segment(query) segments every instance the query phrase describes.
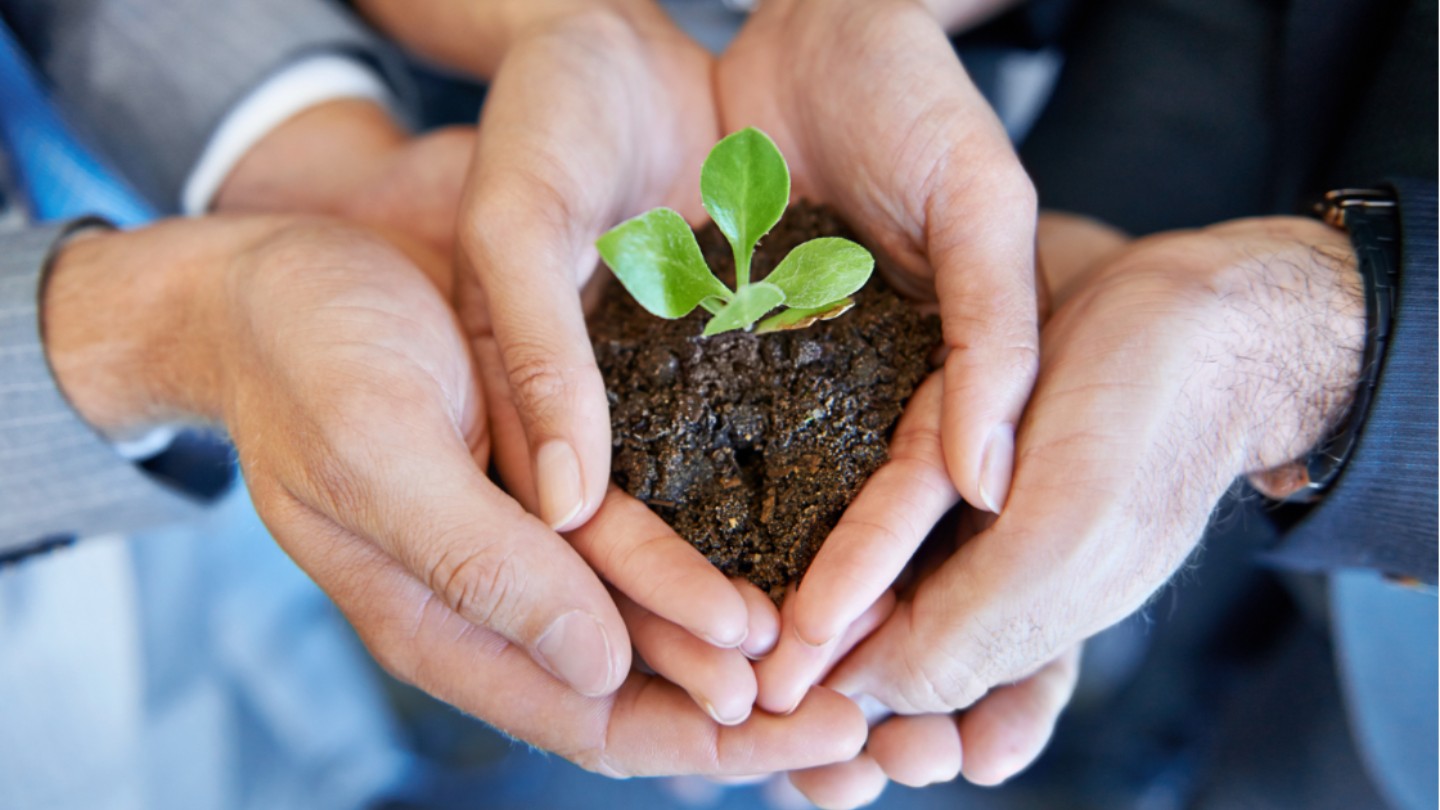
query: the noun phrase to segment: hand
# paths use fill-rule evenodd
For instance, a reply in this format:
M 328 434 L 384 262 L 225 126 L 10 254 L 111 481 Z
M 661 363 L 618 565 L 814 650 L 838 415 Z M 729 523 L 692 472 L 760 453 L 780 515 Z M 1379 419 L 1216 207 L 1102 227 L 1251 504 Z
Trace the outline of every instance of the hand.
M 1344 413 L 1356 381 L 1365 323 L 1360 281 L 1346 236 L 1310 219 L 1273 218 L 1242 221 L 1140 240 L 1088 270 L 1044 330 L 1041 374 L 1020 435 L 1020 454 L 1011 505 L 994 525 L 965 544 L 921 583 L 879 630 L 838 667 L 826 684 L 845 692 L 870 694 L 901 714 L 946 712 L 972 705 L 995 686 L 1024 678 L 1080 641 L 1128 615 L 1160 588 L 1194 548 L 1217 501 L 1240 474 L 1273 468 L 1301 455 Z M 853 583 L 896 569 L 910 551 L 826 544 L 809 573 L 818 580 Z
M 608 487 L 610 458 L 609 407 L 587 333 L 579 290 L 597 265 L 596 238 L 618 221 L 663 203 L 693 216 L 700 211 L 699 167 L 718 134 L 711 93 L 712 59 L 673 26 L 659 8 L 644 2 L 639 10 L 622 13 L 612 8 L 575 13 L 535 28 L 507 51 L 490 89 L 461 215 L 460 240 L 463 273 L 458 309 L 486 375 L 488 394 L 514 408 L 520 430 L 496 435 L 516 447 L 497 447 L 500 470 L 510 489 L 549 525 L 565 532 L 583 524 L 599 507 Z
M 726 130 L 755 125 L 772 135 L 790 162 L 796 193 L 833 204 L 883 253 L 881 264 L 897 287 L 917 298 L 938 299 L 949 354 L 945 367 L 943 445 L 950 477 L 967 502 L 998 513 L 1007 501 L 1014 454 L 1013 434 L 1034 378 L 1037 360 L 1036 294 L 1033 255 L 1035 196 L 1000 124 L 964 72 L 938 21 L 915 0 L 769 0 L 755 13 L 720 62 L 715 85 Z M 804 603 L 803 596 L 795 626 L 803 639 L 816 646 L 836 638 L 858 613 L 835 614 Z
M 850 761 L 790 773 L 790 781 L 817 806 L 831 810 L 865 806 L 878 798 L 890 780 L 909 787 L 921 787 L 950 781 L 962 774 L 973 784 L 996 786 L 1026 768 L 1045 748 L 1059 715 L 1071 697 L 1078 677 L 1080 653 L 1078 646 L 1022 681 L 993 690 L 968 710 L 955 714 L 890 715 L 871 728 L 865 751 Z
M 308 110 L 271 133 L 242 160 L 223 187 L 216 206 L 221 211 L 278 211 L 334 214 L 416 240 L 447 253 L 453 250 L 456 217 L 475 143 L 473 128 L 457 128 L 414 139 L 407 138 L 382 108 L 370 102 L 337 101 Z M 605 532 L 589 531 L 572 539 L 587 560 L 624 594 L 619 602 L 644 630 L 634 640 L 648 658 L 664 659 L 665 669 L 717 718 L 731 725 L 747 718 L 757 687 L 738 645 L 752 655 L 767 651 L 775 639 L 773 608 L 725 579 L 663 524 L 615 493 L 605 497 Z M 565 13 L 559 5 L 533 9 L 545 24 L 531 23 L 512 44 L 511 59 L 534 64 L 505 72 L 492 94 L 487 132 L 509 122 L 522 129 L 499 141 L 503 149 L 573 157 L 565 137 L 586 137 L 530 118 L 550 111 L 528 94 L 505 89 L 534 80 L 556 86 L 555 92 L 589 92 L 586 71 L 554 73 L 547 56 L 592 48 L 616 36 L 620 16 Z M 537 502 L 523 420 L 490 324 L 492 309 L 468 273 L 463 306 L 493 401 L 498 467 L 534 513 L 543 513 L 544 501 Z M 519 232 L 536 232 L 539 244 L 555 235 L 543 223 L 564 223 L 545 200 L 535 199 L 531 218 Z M 630 180 L 620 164 L 601 160 L 597 183 L 615 193 Z M 641 42 L 637 34 L 618 42 L 606 58 L 638 59 Z M 549 312 L 527 310 L 510 313 L 523 329 L 555 321 Z M 487 181 L 478 192 L 483 201 L 516 189 L 515 177 L 496 185 Z M 603 398 L 582 420 L 605 429 L 607 405 Z M 595 191 L 580 164 L 571 185 L 580 193 Z M 515 281 L 501 278 L 490 287 L 502 301 Z M 738 677 L 718 678 L 715 661 L 726 661 Z M 679 663 L 690 660 L 705 664 L 692 679 Z M 682 644 L 660 641 L 686 631 L 698 638 Z M 608 455 L 586 468 L 608 476 Z M 529 126 L 558 142 L 537 142 L 523 128 Z M 578 301 L 578 286 L 549 291 Z M 620 554 L 645 538 L 646 554 Z M 691 655 L 658 655 L 655 650 L 694 649 Z M 694 57 L 693 47 L 677 40 L 673 45 L 687 57 Z M 562 164 L 531 155 L 530 162 L 555 168 Z M 497 235 L 511 237 L 518 232 L 493 224 Z M 594 371 L 582 325 L 583 353 Z M 706 110 L 706 132 L 713 131 L 713 115 Z M 611 112 L 601 108 L 590 113 L 602 120 Z M 667 27 L 654 36 L 678 37 Z M 533 192 L 535 187 L 521 180 L 517 188 Z M 525 167 L 502 160 L 506 171 Z M 562 115 L 558 118 L 579 125 L 587 122 Z M 708 642 L 723 649 L 702 650 Z M 474 7 L 475 14 L 496 7 Z
M 830 670 L 893 614 L 897 599 L 888 590 L 873 598 L 872 589 L 898 577 L 903 600 L 911 600 L 918 584 L 954 549 L 995 522 L 992 515 L 965 508 L 957 528 L 943 522 L 936 530 L 948 541 L 925 545 L 922 556 L 914 553 L 939 519 L 958 499 L 945 474 L 939 436 L 941 379 L 934 375 L 916 392 L 891 441 L 892 459 L 867 484 L 820 551 L 801 588 L 832 602 L 875 600 L 835 643 L 813 649 L 785 634 L 773 655 L 756 665 L 762 699 L 793 705 L 808 684 L 825 680 Z M 1073 690 L 1078 673 L 1078 645 L 1028 678 L 992 692 L 960 715 L 945 712 L 884 717 L 872 727 L 865 751 L 853 760 L 790 774 L 791 781 L 814 803 L 826 808 L 857 807 L 873 801 L 891 780 L 914 787 L 948 781 L 961 773 L 976 784 L 994 785 L 1018 773 L 1040 754 Z M 784 606 L 784 627 L 792 628 L 797 593 L 791 592 Z M 876 566 L 863 578 L 848 576 L 861 566 Z M 838 577 L 836 567 L 849 565 Z
M 354 227 L 312 220 L 225 218 L 165 223 L 131 233 L 113 233 L 77 240 L 60 253 L 44 300 L 47 351 L 64 391 L 94 425 L 117 432 L 159 420 L 206 417 L 229 428 L 258 511 L 286 551 L 330 594 L 379 661 L 395 674 L 531 743 L 608 774 L 725 773 L 808 766 L 853 756 L 863 740 L 864 722 L 851 702 L 821 689 L 791 718 L 756 717 L 734 728 L 724 728 L 695 708 L 683 690 L 629 671 L 629 636 L 601 583 L 571 546 L 497 490 L 484 475 L 489 436 L 465 341 L 445 299 L 445 266 L 416 248 L 408 256 Z M 634 549 L 611 545 L 620 560 Z
M 475 145 L 475 127 L 449 127 L 417 137 L 408 136 L 381 105 L 366 100 L 340 100 L 322 103 L 293 117 L 263 138 L 238 162 L 213 200 L 213 211 L 225 213 L 280 213 L 334 216 L 407 237 L 446 257 L 454 250 L 456 223 L 465 180 Z

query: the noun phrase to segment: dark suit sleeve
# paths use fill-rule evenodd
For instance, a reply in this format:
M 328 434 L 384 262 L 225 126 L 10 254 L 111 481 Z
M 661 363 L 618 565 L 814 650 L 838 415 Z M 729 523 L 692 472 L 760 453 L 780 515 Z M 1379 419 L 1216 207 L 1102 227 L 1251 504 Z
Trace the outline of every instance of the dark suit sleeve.
M 1437 567 L 1437 218 L 1436 183 L 1432 180 L 1396 181 L 1401 222 L 1400 287 L 1392 337 L 1385 356 L 1372 409 L 1358 441 L 1356 451 L 1325 499 L 1291 526 L 1271 556 L 1278 562 L 1313 570 L 1360 566 L 1435 584 Z
M 177 211 L 182 186 L 226 112 L 276 70 L 315 52 L 353 54 L 380 67 L 393 77 L 390 52 L 346 11 L 328 0 L 25 0 L 0 0 L 0 11 L 50 82 L 55 98 L 75 126 L 161 211 Z

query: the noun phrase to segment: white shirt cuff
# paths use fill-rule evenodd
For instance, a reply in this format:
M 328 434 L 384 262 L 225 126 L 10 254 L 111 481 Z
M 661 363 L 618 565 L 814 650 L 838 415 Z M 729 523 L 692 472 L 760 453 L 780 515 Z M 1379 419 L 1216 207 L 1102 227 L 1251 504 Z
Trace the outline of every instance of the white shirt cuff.
M 219 190 L 234 168 L 251 149 L 276 128 L 305 110 L 328 101 L 350 98 L 369 99 L 391 107 L 391 94 L 384 82 L 375 72 L 356 59 L 336 54 L 319 54 L 302 59 L 278 72 L 252 91 L 227 114 L 213 134 L 185 183 L 181 198 L 181 211 L 187 215 L 200 215 L 209 211 Z
M 112 445 L 120 456 L 128 461 L 137 462 L 143 461 L 158 455 L 167 449 L 179 435 L 180 428 L 176 426 L 162 426 L 151 429 L 141 436 L 122 440 L 112 441 Z

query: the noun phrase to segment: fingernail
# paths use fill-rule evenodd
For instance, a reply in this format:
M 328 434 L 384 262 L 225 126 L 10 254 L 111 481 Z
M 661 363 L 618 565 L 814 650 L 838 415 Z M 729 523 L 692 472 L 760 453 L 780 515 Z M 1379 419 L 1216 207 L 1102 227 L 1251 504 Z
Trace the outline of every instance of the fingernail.
M 748 633 L 748 628 L 741 628 L 740 634 L 732 640 L 725 640 L 706 633 L 699 633 L 700 637 L 712 646 L 722 649 L 732 649 L 740 647 L 745 643 Z
M 576 610 L 565 614 L 554 621 L 540 638 L 536 646 L 539 662 L 552 674 L 582 694 L 593 697 L 605 694 L 612 680 L 613 660 L 610 642 L 603 626 L 596 617 L 583 611 Z
M 536 461 L 541 518 L 553 529 L 572 528 L 567 525 L 581 512 L 584 501 L 583 485 L 578 457 L 574 451 L 565 441 L 551 440 L 542 445 L 537 454 Z
M 738 716 L 728 718 L 722 717 L 713 704 L 707 700 L 700 699 L 699 702 L 707 713 L 719 724 L 725 726 L 733 726 L 741 724 L 748 719 L 750 712 L 748 707 L 744 708 Z
M 761 660 L 770 654 L 778 644 L 778 632 L 772 633 L 761 633 L 751 632 L 740 647 L 741 652 L 749 659 L 753 661 Z
M 1014 426 L 1007 423 L 998 425 L 992 429 L 983 452 L 979 481 L 979 493 L 983 506 L 991 512 L 999 515 L 1006 502 L 1013 472 L 1015 444 L 1014 437 Z
M 804 647 L 815 650 L 819 650 L 826 647 L 836 640 L 835 635 L 829 638 L 818 642 L 814 642 L 806 638 L 800 631 L 797 626 L 792 634 Z

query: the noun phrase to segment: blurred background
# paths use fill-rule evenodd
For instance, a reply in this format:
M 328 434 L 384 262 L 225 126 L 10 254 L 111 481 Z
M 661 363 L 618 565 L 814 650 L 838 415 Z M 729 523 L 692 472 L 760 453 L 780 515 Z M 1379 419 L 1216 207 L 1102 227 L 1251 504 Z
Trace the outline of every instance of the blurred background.
M 1289 573 L 1266 563 L 1275 532 L 1258 497 L 1238 489 L 1217 513 L 1210 534 L 1186 569 L 1141 611 L 1088 643 L 1078 693 L 1037 765 L 1002 787 L 987 790 L 960 783 L 916 790 L 891 786 L 876 805 L 881 808 L 1181 810 L 1299 808 L 1310 810 L 1435 806 L 1436 763 L 1425 747 L 1364 754 L 1354 741 L 1367 733 L 1356 713 L 1357 694 L 1401 695 L 1414 739 L 1436 740 L 1436 602 L 1430 592 L 1380 605 L 1365 601 L 1369 581 Z M 328 771 L 332 783 L 308 786 L 316 795 L 374 797 L 383 810 L 447 810 L 451 808 L 795 808 L 809 805 L 782 780 L 724 786 L 697 779 L 609 780 L 518 743 L 386 676 L 369 659 L 328 600 L 266 537 L 242 490 L 230 493 L 210 518 L 210 542 L 199 546 L 191 533 L 156 531 L 134 539 L 89 540 L 80 555 L 93 561 L 94 580 L 69 580 L 50 604 L 26 604 L 15 588 L 0 590 L 0 628 L 23 625 L 21 610 L 44 611 L 53 618 L 94 616 L 130 599 L 194 636 L 218 640 L 214 649 L 179 651 L 151 639 L 4 637 L 12 664 L 40 645 L 130 643 L 148 646 L 152 700 L 173 703 L 174 724 L 158 729 L 145 767 L 165 769 L 166 751 L 186 762 L 186 722 L 225 722 L 239 752 L 281 750 L 298 759 L 347 750 L 346 768 Z M 1020 145 L 1033 128 L 1065 63 L 1044 34 L 1065 22 L 1041 12 L 1023 23 L 1007 16 L 955 42 L 962 59 Z M 423 126 L 474 122 L 485 90 L 415 64 Z M 720 50 L 744 19 L 743 3 L 673 0 L 667 4 L 681 23 L 711 48 Z M 289 680 L 255 678 L 260 687 L 237 697 L 184 686 L 209 669 L 285 671 Z M 228 455 L 208 464 L 151 472 L 186 479 L 194 490 L 224 484 Z M 164 778 L 245 794 L 225 772 L 199 763 Z M 104 578 L 105 563 L 133 554 L 140 592 Z M 1336 641 L 1379 649 L 1385 670 L 1355 669 Z M 0 665 L 0 723 L 29 709 L 6 684 L 14 671 Z M 394 714 L 354 712 L 344 694 L 382 694 Z M 66 673 L 55 673 L 56 692 L 71 704 L 64 711 L 84 714 L 89 685 L 65 691 Z M 0 782 L 10 768 L 58 767 L 0 747 Z M 252 736 L 279 728 L 286 737 L 250 747 Z M 113 718 L 88 717 L 100 736 Z M 286 724 L 285 717 L 320 717 L 320 722 Z M 1407 776 L 1400 788 L 1385 775 L 1396 771 Z M 263 794 L 246 803 L 266 807 Z M 118 682 L 138 675 L 112 672 Z

